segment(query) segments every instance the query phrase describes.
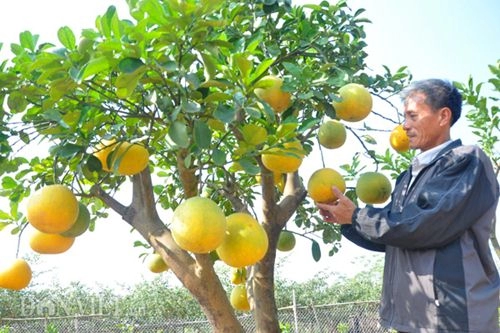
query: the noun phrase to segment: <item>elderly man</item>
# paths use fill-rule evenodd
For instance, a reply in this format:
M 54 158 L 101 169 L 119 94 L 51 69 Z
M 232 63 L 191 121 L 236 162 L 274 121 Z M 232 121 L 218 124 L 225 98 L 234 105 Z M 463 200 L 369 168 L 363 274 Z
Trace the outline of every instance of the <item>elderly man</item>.
M 461 140 L 450 140 L 450 128 L 460 117 L 462 100 L 459 92 L 447 81 L 434 79 L 415 82 L 403 92 L 404 112 L 405 117 L 404 128 L 410 140 L 410 147 L 420 151 L 409 169 L 398 176 L 390 203 L 382 208 L 367 206 L 360 209 L 337 189 L 332 189 L 339 200 L 329 204 L 317 204 L 320 213 L 327 222 L 340 224 L 343 235 L 360 246 L 373 250 L 385 251 L 384 279 L 380 314 L 382 326 L 404 332 L 454 332 L 499 333 L 498 314 L 500 280 L 489 246 L 489 240 L 499 195 L 499 186 L 490 160 L 479 147 L 462 145 Z

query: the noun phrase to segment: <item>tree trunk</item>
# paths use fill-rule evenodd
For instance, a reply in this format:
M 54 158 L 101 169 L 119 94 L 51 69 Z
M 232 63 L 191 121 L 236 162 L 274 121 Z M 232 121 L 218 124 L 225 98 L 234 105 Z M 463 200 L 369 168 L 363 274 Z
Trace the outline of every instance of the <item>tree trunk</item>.
M 280 330 L 274 290 L 274 272 L 276 252 L 275 247 L 270 244 L 269 249 L 264 258 L 253 267 L 252 286 L 251 290 L 252 294 L 251 298 L 254 311 L 254 316 L 258 333 L 279 333 Z
M 198 302 L 207 319 L 210 323 L 214 332 L 229 333 L 243 333 L 244 329 L 235 314 L 229 301 L 226 293 L 218 277 L 213 268 L 213 262 L 209 255 L 205 254 L 201 255 L 196 255 L 196 261 L 184 251 L 179 249 L 174 252 L 180 252 L 181 256 L 175 255 L 171 249 L 177 247 L 174 242 L 169 231 L 165 230 L 160 236 L 150 235 L 149 240 L 157 252 L 161 254 L 166 263 L 183 284 Z M 185 258 L 186 254 L 189 258 Z
M 172 271 L 198 302 L 207 319 L 215 332 L 228 333 L 243 333 L 244 329 L 236 316 L 225 291 L 213 267 L 213 262 L 208 254 L 197 255 L 193 257 L 192 255 L 178 247 L 173 239 L 169 230 L 162 221 L 157 212 L 151 180 L 151 176 L 148 169 L 133 177 L 133 186 L 132 203 L 128 206 L 124 206 L 99 188 L 94 189 L 94 194 L 102 200 L 111 208 L 121 215 L 123 219 L 138 231 L 162 257 Z
M 276 203 L 277 199 L 274 193 L 274 185 L 273 176 L 264 169 L 262 173 L 263 208 L 264 218 L 263 225 L 268 236 L 269 244 L 269 248 L 264 258 L 253 267 L 252 286 L 252 299 L 255 319 L 258 333 L 279 333 L 280 329 L 277 309 L 274 291 L 274 270 L 275 266 L 277 242 L 281 231 L 296 211 L 298 206 L 304 199 L 306 195 L 306 191 L 297 173 L 288 174 L 283 195 L 279 204 Z

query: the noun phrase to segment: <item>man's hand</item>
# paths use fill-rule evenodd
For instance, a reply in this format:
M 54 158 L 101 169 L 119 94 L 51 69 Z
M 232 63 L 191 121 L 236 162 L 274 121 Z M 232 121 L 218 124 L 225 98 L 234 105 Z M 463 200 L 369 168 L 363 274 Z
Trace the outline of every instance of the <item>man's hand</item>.
M 357 206 L 348 198 L 337 188 L 333 186 L 332 190 L 335 195 L 338 199 L 332 203 L 316 203 L 320 213 L 325 221 L 330 223 L 345 224 L 351 224 L 353 214 Z

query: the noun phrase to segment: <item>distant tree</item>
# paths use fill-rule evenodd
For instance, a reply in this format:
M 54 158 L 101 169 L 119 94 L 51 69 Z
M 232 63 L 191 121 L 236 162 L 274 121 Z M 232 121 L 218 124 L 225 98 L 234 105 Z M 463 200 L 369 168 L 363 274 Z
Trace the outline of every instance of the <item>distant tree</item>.
M 360 301 L 378 301 L 380 297 L 382 281 L 383 262 L 382 257 L 375 261 L 364 259 L 363 269 L 352 276 L 332 275 L 331 271 L 322 271 L 312 278 L 303 282 L 295 282 L 290 280 L 278 278 L 276 282 L 276 296 L 279 307 L 284 307 L 291 306 L 293 302 L 291 290 L 293 290 L 295 295 L 295 302 L 299 305 L 320 305 Z
M 500 89 L 500 59 L 497 63 L 488 66 L 492 76 L 487 83 L 483 82 L 475 84 L 472 76 L 466 83 L 454 82 L 463 95 L 467 113 L 465 115 L 472 129 L 472 133 L 477 137 L 478 143 L 492 160 L 494 169 L 498 180 L 500 172 Z M 498 219 L 495 217 L 492 231 L 490 239 L 498 257 L 500 257 L 500 244 L 496 236 L 497 224 Z M 484 94 L 484 88 L 489 89 Z M 488 82 L 489 86 L 485 86 Z

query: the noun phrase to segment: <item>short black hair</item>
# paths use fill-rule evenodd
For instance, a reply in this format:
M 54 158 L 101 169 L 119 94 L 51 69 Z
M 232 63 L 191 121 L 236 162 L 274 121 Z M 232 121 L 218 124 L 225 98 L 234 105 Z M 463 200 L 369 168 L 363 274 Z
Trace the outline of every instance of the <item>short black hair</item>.
M 402 91 L 401 96 L 402 100 L 406 103 L 407 99 L 416 93 L 423 93 L 426 97 L 424 102 L 428 105 L 435 111 L 444 107 L 448 107 L 452 113 L 452 118 L 451 125 L 455 124 L 461 115 L 462 103 L 462 96 L 455 86 L 452 83 L 446 80 L 438 79 L 427 79 L 425 80 L 415 81 Z

